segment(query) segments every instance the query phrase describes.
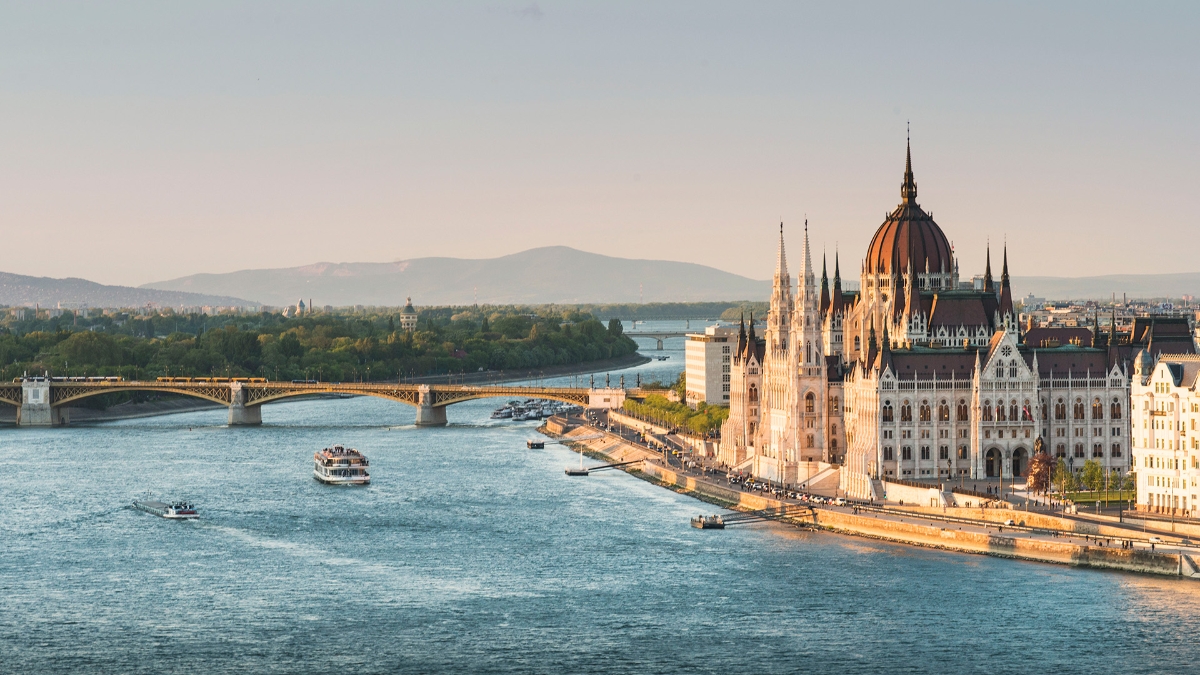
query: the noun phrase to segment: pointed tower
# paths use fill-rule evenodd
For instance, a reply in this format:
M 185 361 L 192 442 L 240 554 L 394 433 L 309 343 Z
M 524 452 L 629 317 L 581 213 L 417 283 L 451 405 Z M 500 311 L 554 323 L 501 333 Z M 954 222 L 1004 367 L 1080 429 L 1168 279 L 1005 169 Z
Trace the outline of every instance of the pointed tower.
M 830 304 L 829 286 L 829 282 L 827 274 L 827 263 L 825 255 L 823 253 L 822 271 L 820 289 L 820 312 L 824 317 L 828 312 Z
M 787 265 L 782 221 L 781 223 L 776 270 L 773 279 L 773 284 L 766 335 L 768 349 L 784 351 L 788 349 L 790 334 L 792 298 L 791 281 Z
M 987 247 L 985 274 L 984 277 L 984 291 L 989 292 L 995 292 L 994 289 L 993 280 L 990 262 L 990 242 Z
M 1002 274 L 999 304 L 999 310 L 1005 331 L 1016 331 L 1018 328 L 1018 321 L 1013 302 L 1007 263 L 1007 248 L 1005 244 L 1004 250 Z
M 911 155 L 911 140 L 906 141 L 906 167 L 901 192 L 902 200 L 902 204 L 916 204 L 917 189 L 912 168 Z
M 796 337 L 797 361 L 802 373 L 808 374 L 809 370 L 817 367 L 818 363 L 823 363 L 822 332 L 822 324 L 819 303 L 818 289 L 812 267 L 808 233 L 806 220 L 801 261 L 801 267 L 798 273 L 793 331 Z
M 835 269 L 833 287 L 833 295 L 831 299 L 831 304 L 833 311 L 838 312 L 844 311 L 844 300 L 842 292 L 842 285 L 840 275 L 839 253 L 835 250 Z

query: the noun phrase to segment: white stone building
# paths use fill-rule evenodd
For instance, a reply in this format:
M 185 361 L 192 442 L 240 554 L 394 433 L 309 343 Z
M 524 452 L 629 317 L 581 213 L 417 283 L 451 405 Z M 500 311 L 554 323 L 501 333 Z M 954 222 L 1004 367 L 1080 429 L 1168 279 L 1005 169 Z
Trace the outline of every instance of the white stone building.
M 1200 436 L 1197 431 L 1197 420 L 1200 416 L 1200 355 L 1160 355 L 1153 359 L 1148 350 L 1144 350 L 1136 357 L 1132 385 L 1132 408 L 1131 412 L 1134 467 L 1136 473 L 1137 505 L 1138 510 L 1189 517 L 1200 515 L 1200 487 Z
M 875 232 L 862 265 L 860 291 L 843 291 L 836 257 L 832 295 L 824 267 L 819 288 L 812 270 L 806 225 L 801 271 L 793 288 L 781 234 L 767 326 L 762 340 L 742 329 L 732 358 L 730 417 L 723 427 L 719 458 L 730 467 L 768 479 L 794 484 L 804 461 L 840 463 L 842 489 L 855 498 L 879 498 L 882 479 L 960 483 L 1025 476 L 1036 440 L 1077 471 L 1091 458 L 1112 471 L 1128 471 L 1130 456 L 1128 442 L 1129 362 L 1131 352 L 1159 333 L 1152 323 L 1135 328 L 1122 345 L 1088 328 L 1059 329 L 1030 327 L 1028 342 L 1017 321 L 1005 250 L 1001 280 L 994 282 L 988 251 L 979 287 L 959 281 L 959 264 L 948 238 L 916 201 L 917 189 L 908 153 L 900 203 Z M 1184 352 L 1184 337 L 1175 326 L 1166 331 Z

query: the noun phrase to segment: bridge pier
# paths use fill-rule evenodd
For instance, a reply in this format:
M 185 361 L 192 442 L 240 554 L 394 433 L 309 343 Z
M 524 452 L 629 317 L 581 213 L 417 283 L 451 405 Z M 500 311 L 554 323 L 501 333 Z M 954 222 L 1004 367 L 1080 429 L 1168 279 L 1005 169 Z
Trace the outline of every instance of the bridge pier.
M 245 405 L 245 391 L 242 387 L 240 382 L 231 383 L 232 394 L 232 403 L 229 407 L 228 426 L 246 426 L 261 425 L 262 421 L 261 411 L 262 405 L 255 405 L 249 406 Z
M 22 426 L 62 426 L 69 424 L 69 409 L 64 407 L 60 408 L 51 406 L 50 380 L 24 380 L 22 384 L 22 403 L 17 412 L 17 425 Z
M 415 425 L 420 426 L 443 426 L 447 425 L 446 406 L 433 406 L 434 395 L 428 385 L 421 385 L 418 390 L 419 396 L 419 401 L 416 411 Z
M 662 339 L 656 339 L 657 343 L 657 350 L 661 351 L 664 347 L 664 340 Z

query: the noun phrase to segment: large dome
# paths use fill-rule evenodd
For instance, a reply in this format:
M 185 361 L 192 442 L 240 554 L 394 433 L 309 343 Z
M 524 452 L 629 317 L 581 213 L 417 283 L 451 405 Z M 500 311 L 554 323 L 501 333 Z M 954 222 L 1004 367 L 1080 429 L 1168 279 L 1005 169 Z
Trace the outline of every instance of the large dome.
M 903 274 L 907 272 L 911 261 L 913 271 L 920 274 L 929 273 L 951 273 L 953 269 L 952 251 L 948 240 L 940 228 L 928 214 L 924 212 L 916 202 L 917 191 L 911 167 L 911 152 L 909 151 L 906 163 L 905 179 L 902 185 L 902 202 L 888 217 L 875 233 L 867 252 L 866 265 L 868 274 Z

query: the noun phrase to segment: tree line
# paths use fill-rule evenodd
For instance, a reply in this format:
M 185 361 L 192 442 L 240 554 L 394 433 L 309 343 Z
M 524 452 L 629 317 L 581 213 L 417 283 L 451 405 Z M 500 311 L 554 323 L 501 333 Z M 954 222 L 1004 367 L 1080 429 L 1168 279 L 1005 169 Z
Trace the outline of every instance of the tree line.
M 109 322 L 82 327 L 71 317 L 40 330 L 19 331 L 8 325 L 0 327 L 0 374 L 9 379 L 27 374 L 65 376 L 120 376 L 129 379 L 150 379 L 161 376 L 265 377 L 276 380 L 319 379 L 327 381 L 388 380 L 416 376 L 565 365 L 623 356 L 637 351 L 636 343 L 624 334 L 619 319 L 605 325 L 588 314 L 575 311 L 526 312 L 516 308 L 489 307 L 485 308 L 433 308 L 419 312 L 416 331 L 401 331 L 396 313 L 313 314 L 290 318 L 277 313 L 214 316 L 159 314 L 146 317 L 105 317 Z

